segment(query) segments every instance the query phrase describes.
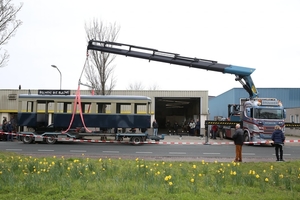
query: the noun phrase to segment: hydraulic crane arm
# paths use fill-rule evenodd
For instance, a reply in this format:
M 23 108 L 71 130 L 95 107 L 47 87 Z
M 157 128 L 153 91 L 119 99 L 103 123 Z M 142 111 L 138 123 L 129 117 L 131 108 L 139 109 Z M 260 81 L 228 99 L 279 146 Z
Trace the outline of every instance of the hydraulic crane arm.
M 109 53 L 144 59 L 173 64 L 185 66 L 194 68 L 203 69 L 230 74 L 234 74 L 236 76 L 235 80 L 240 82 L 245 90 L 249 93 L 249 97 L 253 98 L 258 96 L 258 93 L 250 75 L 256 70 L 253 68 L 249 68 L 237 66 L 226 64 L 221 64 L 216 61 L 197 58 L 193 58 L 181 56 L 179 54 L 160 51 L 154 49 L 143 47 L 112 42 L 92 40 L 90 40 L 88 44 L 87 50 L 94 50 Z

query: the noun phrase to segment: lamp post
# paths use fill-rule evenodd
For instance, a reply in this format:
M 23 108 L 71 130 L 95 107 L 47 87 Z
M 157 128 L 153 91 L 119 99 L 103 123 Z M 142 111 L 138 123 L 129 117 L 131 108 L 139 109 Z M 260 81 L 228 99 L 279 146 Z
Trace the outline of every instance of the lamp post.
M 51 67 L 56 68 L 60 74 L 60 89 L 61 91 L 62 83 L 62 76 L 61 72 L 57 66 L 53 65 L 51 65 Z

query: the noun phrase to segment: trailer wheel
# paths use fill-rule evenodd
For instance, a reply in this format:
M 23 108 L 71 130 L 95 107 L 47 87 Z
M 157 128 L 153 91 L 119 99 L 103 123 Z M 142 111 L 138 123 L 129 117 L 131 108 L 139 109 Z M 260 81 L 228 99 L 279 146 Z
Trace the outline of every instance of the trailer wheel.
M 31 135 L 25 135 L 27 136 L 23 136 L 22 139 L 23 143 L 25 144 L 29 144 L 33 142 L 33 136 Z
M 100 139 L 102 141 L 107 141 L 107 136 L 101 136 Z
M 142 138 L 140 137 L 132 137 L 131 140 L 132 144 L 139 145 L 137 144 L 141 144 L 142 140 Z
M 46 135 L 46 136 L 45 140 L 47 144 L 55 144 L 57 141 L 56 137 L 58 136 L 54 135 L 49 136 L 51 135 Z

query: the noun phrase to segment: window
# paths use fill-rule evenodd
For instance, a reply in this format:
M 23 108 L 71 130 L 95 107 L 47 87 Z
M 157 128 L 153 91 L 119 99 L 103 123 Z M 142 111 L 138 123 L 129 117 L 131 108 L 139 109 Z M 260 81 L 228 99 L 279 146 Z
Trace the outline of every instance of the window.
M 294 116 L 292 115 L 290 115 L 290 122 L 294 122 Z
M 299 123 L 299 115 L 295 115 L 295 123 Z
M 254 116 L 254 118 L 261 119 L 282 119 L 283 117 L 283 110 L 279 109 L 255 109 Z

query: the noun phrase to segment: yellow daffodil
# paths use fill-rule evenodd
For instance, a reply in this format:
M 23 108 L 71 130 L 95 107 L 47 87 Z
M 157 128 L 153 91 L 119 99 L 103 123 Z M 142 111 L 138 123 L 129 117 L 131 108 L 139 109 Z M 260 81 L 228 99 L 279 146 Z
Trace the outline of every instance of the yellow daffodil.
M 280 174 L 279 177 L 282 178 L 284 177 L 283 174 Z
M 265 182 L 268 182 L 270 180 L 267 178 L 265 178 Z

